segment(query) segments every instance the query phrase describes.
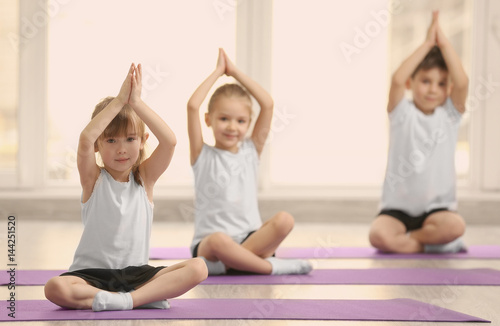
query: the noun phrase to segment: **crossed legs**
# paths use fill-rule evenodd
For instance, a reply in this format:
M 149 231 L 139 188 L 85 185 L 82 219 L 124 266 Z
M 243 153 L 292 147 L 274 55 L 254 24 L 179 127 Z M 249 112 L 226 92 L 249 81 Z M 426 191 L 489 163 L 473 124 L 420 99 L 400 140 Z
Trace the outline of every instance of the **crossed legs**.
M 279 212 L 263 224 L 261 228 L 252 234 L 241 244 L 237 243 L 230 237 L 224 233 L 218 232 L 212 234 L 204 238 L 200 243 L 198 249 L 198 255 L 203 257 L 210 262 L 207 263 L 220 261 L 228 268 L 261 274 L 271 274 L 273 271 L 273 266 L 269 258 L 271 257 L 281 243 L 291 231 L 294 225 L 294 221 L 292 216 L 285 212 Z M 309 263 L 294 261 L 299 265 L 304 265 Z M 290 264 L 295 263 L 289 260 Z M 278 259 L 273 262 L 277 263 Z
M 440 245 L 449 243 L 457 239 L 465 233 L 465 223 L 462 217 L 455 212 L 447 211 L 439 211 L 429 215 L 423 224 L 422 228 L 407 233 L 406 227 L 402 222 L 391 216 L 382 214 L 375 219 L 371 226 L 369 237 L 370 243 L 376 248 L 385 252 L 404 253 L 411 253 L 424 252 L 424 245 Z
M 166 299 L 176 297 L 186 292 L 201 282 L 207 277 L 207 270 L 204 261 L 198 258 L 194 258 L 165 268 L 159 271 L 151 280 L 136 288 L 136 290 L 130 293 L 133 301 L 133 308 L 138 307 L 149 303 Z M 90 285 L 83 279 L 75 276 L 58 276 L 49 280 L 45 286 L 45 295 L 48 300 L 62 307 L 73 309 L 91 309 L 95 297 L 98 292 L 103 291 Z

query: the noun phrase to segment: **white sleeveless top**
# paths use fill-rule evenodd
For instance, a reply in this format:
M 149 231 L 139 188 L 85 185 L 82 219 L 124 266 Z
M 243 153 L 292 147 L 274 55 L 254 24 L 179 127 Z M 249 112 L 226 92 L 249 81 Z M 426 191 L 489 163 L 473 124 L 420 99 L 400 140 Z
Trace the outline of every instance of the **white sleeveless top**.
M 396 209 L 404 211 L 410 215 L 417 216 L 436 208 L 446 208 L 450 210 L 456 210 L 457 206 L 456 194 L 455 153 L 458 131 L 461 119 L 461 115 L 454 106 L 449 97 L 442 106 L 438 106 L 432 114 L 427 115 L 416 108 L 413 102 L 404 98 L 389 115 L 390 123 L 390 139 L 387 168 L 380 208 L 385 209 Z
M 257 194 L 257 180 L 259 160 L 257 152 L 252 139 L 245 139 L 240 145 L 237 153 L 223 150 L 204 144 L 201 153 L 192 167 L 194 172 L 195 182 L 195 234 L 192 242 L 191 249 L 205 237 L 215 232 L 223 232 L 239 243 L 250 232 L 259 229 L 262 224 L 259 212 Z
M 149 202 L 145 189 L 134 181 L 134 174 L 130 173 L 128 182 L 118 182 L 104 169 L 102 169 L 96 182 L 91 196 L 87 202 L 82 204 L 82 211 L 81 215 L 84 226 L 84 230 L 79 244 L 74 256 L 74 261 L 68 271 L 90 268 L 119 269 L 131 266 L 140 266 L 148 263 L 149 257 L 149 246 L 153 213 L 153 204 Z

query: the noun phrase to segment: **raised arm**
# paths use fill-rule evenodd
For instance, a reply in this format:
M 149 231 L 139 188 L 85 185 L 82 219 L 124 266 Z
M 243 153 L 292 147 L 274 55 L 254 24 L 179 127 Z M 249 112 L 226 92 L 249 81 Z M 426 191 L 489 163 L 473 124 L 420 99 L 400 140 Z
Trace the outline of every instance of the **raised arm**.
M 167 168 L 171 161 L 177 141 L 174 133 L 161 117 L 155 112 L 141 99 L 142 81 L 142 67 L 139 63 L 138 67 L 134 67 L 135 74 L 131 77 L 132 81 L 132 91 L 131 89 L 129 104 L 141 119 L 148 127 L 158 140 L 160 142 L 149 158 L 144 161 L 139 167 L 139 171 L 144 182 L 146 190 L 149 196 L 152 196 L 152 192 L 153 186 L 158 179 Z
M 200 119 L 199 114 L 200 107 L 209 92 L 219 77 L 220 77 L 224 74 L 226 69 L 224 55 L 222 49 L 219 49 L 219 53 L 216 68 L 201 84 L 195 91 L 189 100 L 187 106 L 188 134 L 190 146 L 190 161 L 192 166 L 195 163 L 203 147 L 203 139 Z
M 437 24 L 437 37 L 436 42 L 441 51 L 447 66 L 451 80 L 452 85 L 450 97 L 457 110 L 461 113 L 465 113 L 465 104 L 468 93 L 469 80 L 463 68 L 460 58 L 449 41 L 440 28 L 439 24 Z
M 260 111 L 251 136 L 257 151 L 260 156 L 270 131 L 273 114 L 274 103 L 272 98 L 269 93 L 256 82 L 235 66 L 230 60 L 224 52 L 223 52 L 226 64 L 226 74 L 233 77 L 245 87 L 248 91 L 257 101 L 260 107 Z
M 428 30 L 426 39 L 423 44 L 418 47 L 399 67 L 392 76 L 387 110 L 389 114 L 403 98 L 405 93 L 406 83 L 416 68 L 429 52 L 436 44 L 437 18 L 437 12 L 433 12 L 432 22 Z
M 82 196 L 85 202 L 92 192 L 95 182 L 99 175 L 99 168 L 96 163 L 95 154 L 95 149 L 94 144 L 106 128 L 129 100 L 132 84 L 132 76 L 134 71 L 134 67 L 132 64 L 126 78 L 122 85 L 119 93 L 100 113 L 95 116 L 83 130 L 80 135 L 77 153 L 77 165 L 83 192 Z

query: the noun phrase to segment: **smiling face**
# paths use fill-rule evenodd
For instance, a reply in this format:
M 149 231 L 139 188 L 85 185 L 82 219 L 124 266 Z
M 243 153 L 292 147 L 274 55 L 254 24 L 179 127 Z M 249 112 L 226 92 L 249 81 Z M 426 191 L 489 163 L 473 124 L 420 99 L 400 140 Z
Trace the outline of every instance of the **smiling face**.
M 95 151 L 100 153 L 105 168 L 113 177 L 116 181 L 127 181 L 131 170 L 133 170 L 135 174 L 138 167 L 145 158 L 145 153 L 144 146 L 149 134 L 146 132 L 144 123 L 129 105 L 125 105 L 122 109 L 106 128 L 95 143 Z M 103 110 L 114 98 L 112 97 L 107 97 L 97 105 L 92 115 L 92 119 Z M 136 177 L 136 182 L 141 183 L 139 182 Z
M 245 136 L 250 125 L 251 115 L 251 111 L 248 102 L 245 98 L 234 96 L 230 97 L 220 96 L 216 101 L 213 108 L 205 117 L 207 126 L 212 127 L 215 140 L 216 140 L 215 147 L 221 149 L 230 151 L 234 153 L 238 152 L 238 144 Z
M 409 79 L 408 86 L 411 90 L 413 94 L 413 100 L 416 107 L 425 114 L 432 114 L 436 107 L 443 104 L 449 94 L 450 89 L 448 79 L 448 72 L 436 67 L 425 70 L 418 70 L 414 76 Z
M 102 159 L 105 169 L 118 181 L 128 181 L 128 176 L 134 165 L 136 165 L 139 160 L 140 154 L 144 147 L 145 139 L 138 137 L 134 130 L 128 130 L 126 135 L 104 137 L 98 140 L 98 150 Z

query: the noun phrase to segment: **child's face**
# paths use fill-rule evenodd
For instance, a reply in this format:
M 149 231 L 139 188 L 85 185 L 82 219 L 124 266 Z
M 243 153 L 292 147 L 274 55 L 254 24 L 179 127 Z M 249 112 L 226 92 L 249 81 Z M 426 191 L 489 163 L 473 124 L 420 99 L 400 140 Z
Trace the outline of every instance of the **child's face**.
M 409 79 L 409 87 L 412 91 L 413 95 L 413 100 L 417 108 L 426 114 L 431 114 L 434 112 L 435 108 L 444 103 L 449 93 L 448 72 L 436 67 L 426 70 L 419 70 L 414 77 Z
M 128 130 L 126 135 L 117 136 L 105 138 L 98 141 L 98 149 L 105 167 L 108 172 L 119 181 L 123 181 L 116 178 L 122 177 L 127 178 L 133 166 L 136 162 L 139 156 L 140 150 L 144 149 L 144 142 L 142 138 L 137 136 L 134 131 Z
M 250 110 L 247 101 L 238 97 L 220 97 L 214 105 L 212 112 L 206 114 L 206 121 L 207 125 L 212 127 L 216 142 L 215 147 L 236 153 L 238 150 L 238 144 L 245 136 L 248 130 L 250 123 Z

